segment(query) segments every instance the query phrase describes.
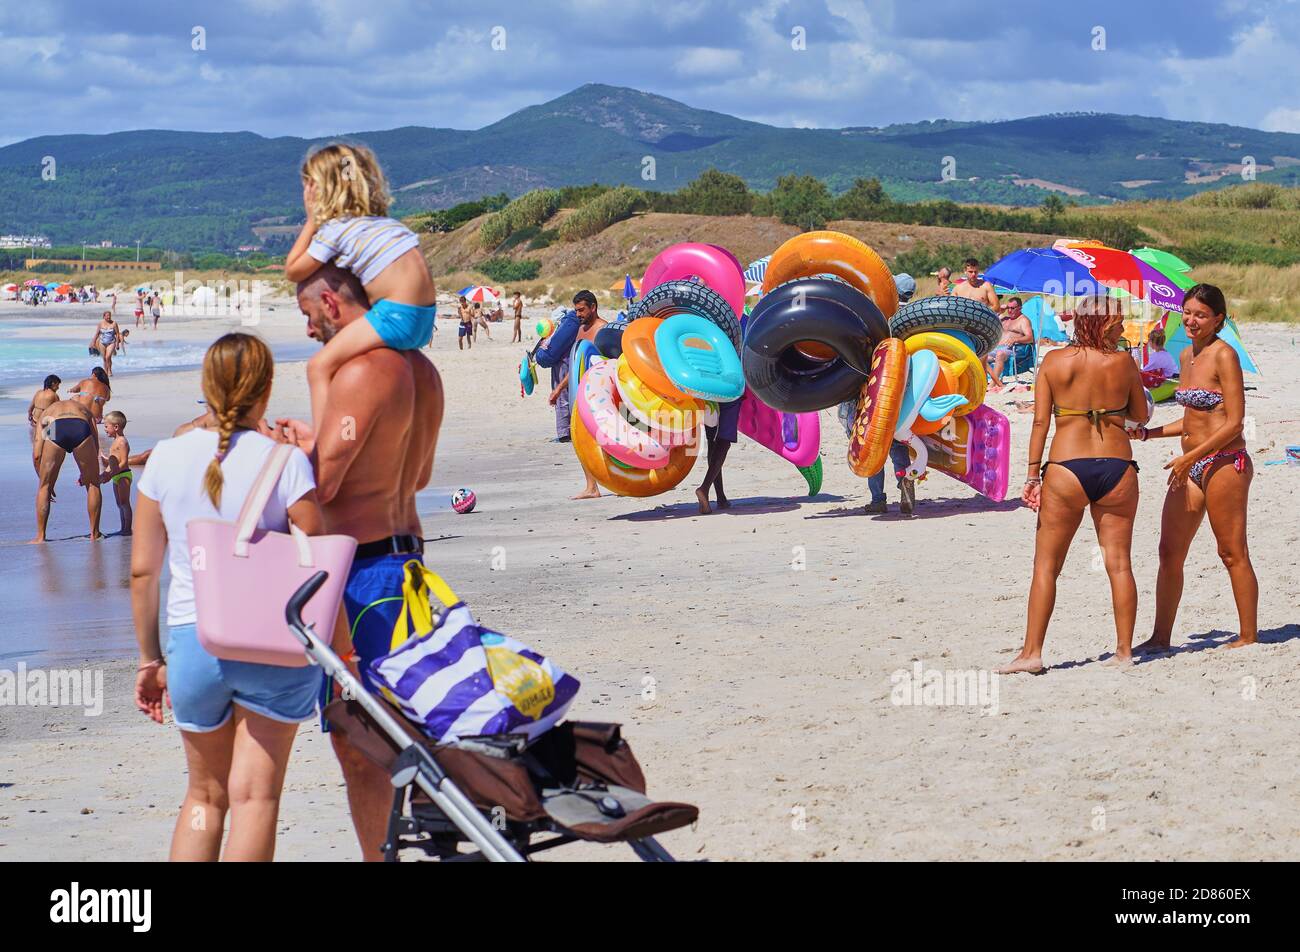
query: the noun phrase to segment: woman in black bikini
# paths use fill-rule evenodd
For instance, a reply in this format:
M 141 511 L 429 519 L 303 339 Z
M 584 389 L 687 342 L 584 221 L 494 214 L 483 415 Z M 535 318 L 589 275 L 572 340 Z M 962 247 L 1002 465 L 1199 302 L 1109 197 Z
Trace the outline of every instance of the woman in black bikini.
M 1190 546 L 1207 511 L 1222 562 L 1228 571 L 1239 618 L 1239 635 L 1226 647 L 1238 647 L 1255 643 L 1257 636 L 1258 582 L 1249 557 L 1246 534 L 1248 494 L 1254 470 L 1242 436 L 1244 413 L 1244 386 L 1240 362 L 1234 349 L 1217 337 L 1226 319 L 1226 303 L 1220 288 L 1200 283 L 1185 293 L 1183 323 L 1192 344 L 1181 356 L 1180 388 L 1174 399 L 1185 408 L 1183 418 L 1176 423 L 1138 431 L 1136 439 L 1180 436 L 1183 454 L 1166 465 L 1170 481 L 1162 515 L 1155 620 L 1152 637 L 1138 648 L 1139 652 L 1168 650 L 1183 588 L 1183 568 Z
M 1090 510 L 1110 581 L 1118 644 L 1111 664 L 1131 664 L 1131 645 L 1136 616 L 1137 592 L 1130 565 L 1132 531 L 1138 500 L 1137 468 L 1123 424 L 1126 418 L 1145 424 L 1151 411 L 1136 365 L 1128 355 L 1116 349 L 1123 332 L 1123 316 L 1118 298 L 1096 297 L 1081 300 L 1074 319 L 1075 339 L 1068 347 L 1048 354 L 1041 363 L 1035 386 L 1035 417 L 1031 435 L 1029 472 L 1022 494 L 1023 503 L 1038 512 L 1034 567 L 1024 647 L 1012 663 L 999 669 L 998 673 L 1042 673 L 1041 651 L 1055 603 L 1057 579 L 1085 510 Z M 1046 465 L 1042 463 L 1049 422 L 1056 417 L 1056 433 Z

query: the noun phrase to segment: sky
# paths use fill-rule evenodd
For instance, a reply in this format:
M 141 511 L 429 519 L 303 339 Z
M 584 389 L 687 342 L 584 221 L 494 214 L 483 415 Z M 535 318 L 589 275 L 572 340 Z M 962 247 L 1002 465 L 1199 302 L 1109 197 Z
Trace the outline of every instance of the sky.
M 1102 111 L 1235 124 L 1275 131 L 1300 132 L 1300 0 L 1093 0 L 1087 3 L 1017 0 L 464 0 L 228 0 L 179 4 L 172 0 L 5 0 L 0 5 L 0 80 L 6 93 L 0 144 L 50 133 L 99 133 L 146 129 L 240 131 L 309 137 L 414 125 L 476 129 L 591 81 L 633 87 L 705 108 L 775 125 L 809 127 L 875 126 L 937 118 L 994 120 L 1057 112 Z

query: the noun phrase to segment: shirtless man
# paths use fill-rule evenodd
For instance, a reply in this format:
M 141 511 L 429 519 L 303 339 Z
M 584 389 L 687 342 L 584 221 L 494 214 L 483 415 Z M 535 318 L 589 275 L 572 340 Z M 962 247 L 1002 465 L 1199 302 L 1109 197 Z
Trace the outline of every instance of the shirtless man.
M 997 313 L 999 309 L 999 301 L 996 293 L 991 283 L 979 277 L 980 266 L 978 260 L 969 257 L 964 263 L 965 281 L 956 285 L 951 293 L 957 296 L 972 299 L 985 304 Z
M 51 374 L 45 378 L 42 389 L 36 392 L 29 403 L 28 416 L 31 440 L 35 443 L 38 428 L 37 424 L 41 414 L 52 404 L 60 400 L 58 390 L 62 382 L 58 376 Z M 39 473 L 39 465 L 36 469 Z
M 546 350 L 568 354 L 568 349 L 579 340 L 594 341 L 597 332 L 608 324 L 598 313 L 598 303 L 592 291 L 584 289 L 578 292 L 572 300 L 577 320 L 576 329 L 567 318 L 553 334 Z M 571 498 L 575 500 L 597 498 L 601 495 L 600 489 L 593 476 L 583 467 L 585 485 L 583 490 Z M 554 406 L 568 392 L 572 365 L 570 359 L 570 367 L 553 390 L 549 403 Z M 542 366 L 548 366 L 541 360 L 539 351 L 538 363 Z
M 325 417 L 314 426 L 297 420 L 276 420 L 282 437 L 307 451 L 317 474 L 317 493 L 329 532 L 350 535 L 361 541 L 344 592 L 344 605 L 360 678 L 370 690 L 369 664 L 389 652 L 393 629 L 402 605 L 403 565 L 411 559 L 422 559 L 422 531 L 414 494 L 429 483 L 444 406 L 442 381 L 432 363 L 419 351 L 396 351 L 382 347 L 362 353 L 342 366 L 330 382 Z M 331 735 L 345 778 L 354 825 L 366 860 L 379 861 L 393 792 L 389 779 L 335 732 Z M 363 318 L 370 305 L 363 288 L 352 273 L 327 264 L 297 286 L 297 301 L 308 322 L 308 335 L 324 344 L 346 325 Z M 336 632 L 335 645 L 347 643 L 347 632 Z
M 107 375 L 103 367 L 94 367 L 91 372 L 91 376 L 82 380 L 70 390 L 70 395 L 89 410 L 96 426 L 102 421 L 105 405 L 111 397 L 111 389 Z
M 36 498 L 37 534 L 31 543 L 44 543 L 53 489 L 66 455 L 72 453 L 80 471 L 80 482 L 85 486 L 92 541 L 102 538 L 99 525 L 102 497 L 99 485 L 99 444 L 96 423 L 90 410 L 78 400 L 68 399 L 51 402 L 37 418 L 37 432 L 33 447 L 34 460 L 40 480 Z
M 1034 339 L 1032 325 L 1021 311 L 1021 298 L 1012 295 L 1007 301 L 1005 313 L 999 316 L 1002 326 L 1002 334 L 998 344 L 984 358 L 986 369 L 992 381 L 988 388 L 991 392 L 999 392 L 1003 389 L 1001 378 L 1004 366 L 1014 353 L 1014 347 L 1018 344 L 1032 343 Z

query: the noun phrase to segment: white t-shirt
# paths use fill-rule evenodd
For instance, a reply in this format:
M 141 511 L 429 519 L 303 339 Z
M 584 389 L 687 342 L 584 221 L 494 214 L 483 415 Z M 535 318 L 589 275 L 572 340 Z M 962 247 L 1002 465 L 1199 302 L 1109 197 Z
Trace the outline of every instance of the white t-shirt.
M 204 475 L 217 450 L 218 433 L 197 428 L 179 437 L 162 440 L 155 446 L 138 483 L 138 492 L 159 503 L 168 538 L 168 562 L 171 578 L 167 596 L 167 626 L 191 624 L 196 622 L 192 570 L 185 524 L 199 517 L 235 521 L 255 480 L 276 444 L 273 440 L 252 430 L 235 431 L 221 468 L 224 480 L 220 511 L 214 508 L 204 488 Z M 309 459 L 300 449 L 294 449 L 263 512 L 259 528 L 282 532 L 288 529 L 287 509 L 316 486 Z
M 391 218 L 370 216 L 329 220 L 319 227 L 308 248 L 308 255 L 322 263 L 333 262 L 339 267 L 352 272 L 363 284 L 369 284 L 389 265 L 404 253 L 419 246 L 419 237 L 402 223 Z

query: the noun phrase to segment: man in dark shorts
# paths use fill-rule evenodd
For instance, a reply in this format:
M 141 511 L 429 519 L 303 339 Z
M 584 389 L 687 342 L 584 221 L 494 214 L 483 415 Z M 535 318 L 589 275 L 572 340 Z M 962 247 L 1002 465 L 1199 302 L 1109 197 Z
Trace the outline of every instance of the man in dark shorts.
M 381 347 L 357 355 L 342 366 L 330 382 L 324 418 L 311 425 L 296 420 L 276 420 L 281 437 L 307 450 L 317 473 L 317 495 L 329 533 L 352 535 L 360 542 L 343 595 L 348 631 L 336 631 L 334 644 L 347 657 L 349 634 L 359 677 L 371 691 L 369 663 L 390 651 L 392 633 L 402 606 L 403 566 L 410 560 L 422 560 L 422 531 L 414 494 L 429 483 L 444 406 L 442 380 L 432 363 L 418 350 L 399 351 Z M 330 734 L 344 774 L 352 816 L 365 860 L 379 860 L 392 796 L 389 778 L 349 745 L 338 732 Z M 363 319 L 370 305 L 361 284 L 352 273 L 327 264 L 297 286 L 298 305 L 308 320 L 308 335 L 324 344 L 346 325 Z
M 99 479 L 99 444 L 95 421 L 90 410 L 77 400 L 58 400 L 48 405 L 38 418 L 33 450 L 39 481 L 36 499 L 37 534 L 32 543 L 44 543 L 53 490 L 66 455 L 72 453 L 80 471 L 80 482 L 86 488 L 91 541 L 102 539 L 99 526 L 102 501 Z
M 471 350 L 474 339 L 473 333 L 474 329 L 473 313 L 465 297 L 461 296 L 459 304 L 458 313 L 459 318 L 458 329 L 458 349 L 463 349 L 467 345 Z

